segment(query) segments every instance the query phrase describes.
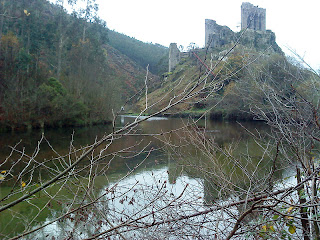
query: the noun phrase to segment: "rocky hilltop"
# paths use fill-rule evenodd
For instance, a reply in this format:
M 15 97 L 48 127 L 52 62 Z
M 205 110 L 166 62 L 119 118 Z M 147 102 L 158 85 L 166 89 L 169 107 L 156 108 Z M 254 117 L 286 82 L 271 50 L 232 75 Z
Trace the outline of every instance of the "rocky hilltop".
M 205 47 L 201 49 L 190 49 L 186 52 L 181 52 L 175 43 L 170 44 L 168 72 L 164 74 L 160 87 L 148 94 L 149 105 L 155 104 L 155 106 L 145 113 L 153 113 L 166 106 L 171 102 L 178 99 L 185 92 L 196 86 L 195 90 L 200 92 L 169 111 L 166 115 L 195 115 L 199 116 L 204 113 L 209 114 L 211 118 L 253 120 L 252 112 L 253 106 L 266 110 L 271 107 L 265 104 L 265 91 L 269 88 L 276 88 L 282 94 L 289 95 L 294 93 L 289 79 L 299 80 L 303 82 L 309 81 L 311 73 L 288 60 L 276 42 L 276 35 L 270 30 L 266 30 L 265 16 L 266 11 L 249 3 L 243 3 L 241 8 L 242 14 L 242 28 L 240 32 L 233 32 L 229 27 L 218 25 L 215 20 L 205 19 Z M 144 109 L 146 96 L 143 96 L 137 105 L 136 111 Z

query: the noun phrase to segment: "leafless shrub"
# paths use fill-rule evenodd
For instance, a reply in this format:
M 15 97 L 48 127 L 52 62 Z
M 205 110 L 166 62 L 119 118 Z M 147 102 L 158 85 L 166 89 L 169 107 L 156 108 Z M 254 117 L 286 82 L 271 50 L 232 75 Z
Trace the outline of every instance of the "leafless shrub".
M 281 87 L 277 77 L 263 65 L 264 70 L 251 68 L 246 62 L 242 68 L 248 68 L 248 76 L 252 89 L 257 89 L 263 98 L 263 104 L 252 95 L 246 95 L 252 113 L 271 127 L 271 132 L 264 134 L 259 131 L 252 132 L 247 130 L 252 139 L 247 141 L 246 154 L 238 151 L 239 141 L 221 147 L 207 129 L 199 129 L 196 124 L 196 120 L 191 120 L 182 127 L 165 132 L 158 132 L 151 134 L 140 134 L 138 127 L 140 123 L 160 114 L 183 102 L 192 101 L 201 94 L 202 101 L 207 100 L 212 93 L 221 89 L 221 83 L 228 79 L 217 80 L 207 78 L 211 73 L 207 72 L 196 81 L 190 81 L 181 93 L 167 92 L 159 102 L 152 103 L 148 98 L 147 77 L 145 83 L 146 101 L 145 108 L 135 120 L 119 129 L 114 126 L 119 113 L 114 113 L 113 131 L 104 135 L 87 146 L 76 147 L 71 139 L 68 152 L 63 153 L 56 150 L 43 135 L 31 156 L 17 146 L 13 146 L 10 154 L 1 164 L 1 168 L 9 166 L 3 174 L 1 186 L 10 186 L 10 190 L 2 195 L 0 213 L 10 215 L 7 226 L 13 223 L 13 218 L 24 220 L 24 215 L 19 212 L 19 205 L 36 212 L 34 218 L 27 221 L 19 234 L 11 239 L 36 236 L 50 237 L 49 228 L 55 225 L 56 237 L 68 239 L 212 239 L 249 238 L 247 239 L 292 237 L 298 239 L 311 239 L 319 237 L 318 204 L 319 172 L 317 152 L 320 126 L 318 115 L 318 100 L 307 98 L 301 77 L 306 76 L 301 72 L 293 73 L 289 66 L 278 61 L 273 64 L 279 64 L 286 74 Z M 164 175 L 156 170 L 145 180 L 138 174 L 132 175 L 155 150 L 151 142 L 140 141 L 117 148 L 113 144 L 121 138 L 147 135 L 166 144 L 162 150 L 171 157 L 179 160 L 182 166 L 176 166 L 176 173 L 170 171 Z M 113 162 L 120 158 L 133 158 L 138 155 L 143 155 L 144 159 L 133 167 L 128 167 L 128 172 L 116 181 L 109 178 L 107 171 Z M 274 176 L 284 169 L 295 171 L 295 181 L 281 181 Z M 52 207 L 58 207 L 57 215 L 34 227 L 38 216 L 44 215 Z M 142 115 L 161 102 L 166 100 L 171 96 L 162 109 L 143 118 Z M 41 159 L 41 149 L 44 144 L 51 149 L 53 157 L 47 160 Z M 187 176 L 183 175 L 170 182 L 170 175 L 185 172 L 196 177 L 193 181 L 187 180 Z M 317 79 L 311 80 L 312 91 L 317 91 Z M 260 152 L 259 157 L 253 156 L 252 149 Z M 250 84 L 238 83 L 239 90 Z M 96 184 L 102 182 L 102 188 L 95 189 Z M 178 136 L 177 140 L 172 141 L 171 134 Z M 211 71 L 224 62 L 220 60 Z M 13 236 L 2 235 L 5 240 Z M 315 78 L 320 77 L 315 74 L 310 74 Z M 242 89 L 244 94 L 249 89 Z M 39 195 L 43 196 L 39 202 Z M 16 169 L 20 169 L 18 175 Z

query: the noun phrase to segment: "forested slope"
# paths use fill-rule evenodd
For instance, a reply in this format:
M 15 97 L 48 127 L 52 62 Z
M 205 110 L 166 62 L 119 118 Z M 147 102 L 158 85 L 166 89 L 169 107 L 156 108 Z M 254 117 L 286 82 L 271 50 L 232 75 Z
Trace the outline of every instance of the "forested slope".
M 115 31 L 109 31 L 108 38 L 109 36 L 109 44 L 118 50 L 132 59 L 140 65 L 145 68 L 149 65 L 149 70 L 155 74 L 161 74 L 167 71 L 168 65 L 168 48 L 158 44 L 146 43 L 133 38 L 131 38 L 123 34 L 119 33 Z
M 18 0 L 12 1 L 0 0 L 0 125 L 2 129 L 51 126 L 78 125 L 109 121 L 112 109 L 118 110 L 124 100 L 138 91 L 144 82 L 146 72 L 145 63 L 150 60 L 150 66 L 156 67 L 166 49 L 155 45 L 147 44 L 150 55 L 158 56 L 136 64 L 134 60 L 144 57 L 136 53 L 134 57 L 125 55 L 111 46 L 109 42 L 108 30 L 105 22 L 98 18 L 93 7 L 84 15 L 80 10 L 68 15 L 63 6 L 52 4 L 45 0 Z M 117 46 L 121 49 L 121 39 Z M 156 80 L 156 76 L 150 75 L 154 80 Z M 157 53 L 160 48 L 161 54 Z M 151 53 L 155 50 L 156 54 Z M 125 44 L 129 44 L 127 40 Z

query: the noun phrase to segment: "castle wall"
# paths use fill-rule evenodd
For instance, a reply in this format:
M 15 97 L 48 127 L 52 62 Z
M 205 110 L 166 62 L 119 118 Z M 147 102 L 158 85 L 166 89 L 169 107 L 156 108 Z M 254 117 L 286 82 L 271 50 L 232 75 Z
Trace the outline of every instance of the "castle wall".
M 177 46 L 177 43 L 171 43 L 169 47 L 169 67 L 168 71 L 171 72 L 172 72 L 175 67 L 180 61 L 180 51 Z
M 226 26 L 221 26 L 216 23 L 216 21 L 210 19 L 206 19 L 205 22 L 205 47 L 214 48 L 222 46 L 229 43 L 233 41 L 234 34 L 232 30 Z
M 205 46 L 206 48 L 210 46 L 208 45 L 211 45 L 213 38 L 212 40 L 214 33 L 215 35 L 215 29 L 216 21 L 209 19 L 205 19 Z
M 261 31 L 265 32 L 266 30 L 266 9 L 260 8 L 259 7 L 247 2 L 243 2 L 241 6 L 241 28 L 242 30 L 247 28 L 250 29 L 257 31 Z
M 243 2 L 241 6 L 241 29 L 250 29 L 255 31 L 248 31 L 243 35 L 241 40 L 241 44 L 248 47 L 253 47 L 257 49 L 265 49 L 272 45 L 271 51 L 282 53 L 275 41 L 275 35 L 270 30 L 266 31 L 266 9 L 260 8 L 259 7 L 247 2 Z M 228 44 L 232 43 L 240 37 L 239 33 L 234 33 L 229 27 L 225 26 L 218 25 L 215 20 L 205 19 L 205 48 L 218 48 Z M 175 67 L 180 61 L 183 58 L 190 57 L 189 53 L 180 52 L 178 48 L 176 43 L 171 43 L 169 49 L 169 72 L 173 71 Z

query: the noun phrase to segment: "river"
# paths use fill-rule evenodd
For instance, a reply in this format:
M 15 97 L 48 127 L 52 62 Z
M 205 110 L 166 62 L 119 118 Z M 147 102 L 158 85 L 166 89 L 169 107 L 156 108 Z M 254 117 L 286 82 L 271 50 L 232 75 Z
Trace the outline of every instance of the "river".
M 156 202 L 152 197 L 156 194 L 163 193 L 157 200 L 159 205 L 163 204 L 165 195 L 160 188 L 165 187 L 173 197 L 178 197 L 183 191 L 183 197 L 178 199 L 183 202 L 185 211 L 192 209 L 196 205 L 202 209 L 221 199 L 226 200 L 237 192 L 239 198 L 247 189 L 259 191 L 261 185 L 252 186 L 252 176 L 258 179 L 263 179 L 266 174 L 270 172 L 270 160 L 273 147 L 267 136 L 269 129 L 263 122 L 245 122 L 241 123 L 201 120 L 196 123 L 191 119 L 167 118 L 152 118 L 143 122 L 126 136 L 117 136 L 104 152 L 105 156 L 96 164 L 94 169 L 86 169 L 92 159 L 85 160 L 77 169 L 84 168 L 73 181 L 84 185 L 94 176 L 94 181 L 92 189 L 92 198 L 100 195 L 116 186 L 118 196 L 112 198 L 106 193 L 104 197 L 107 207 L 100 203 L 100 215 L 107 210 L 119 213 L 126 211 L 126 215 L 142 214 L 147 211 L 145 205 Z M 28 191 L 23 182 L 32 188 L 54 176 L 54 172 L 61 171 L 68 163 L 66 156 L 61 165 L 51 163 L 46 165 L 46 169 L 39 167 L 51 159 L 56 159 L 60 156 L 65 156 L 73 149 L 78 149 L 89 145 L 113 129 L 112 125 L 99 125 L 90 127 L 58 129 L 34 130 L 22 133 L 1 133 L 0 138 L 0 153 L 1 171 L 11 171 L 1 183 L 0 188 L 1 199 L 9 194 L 12 189 L 21 189 L 13 199 Z M 81 203 L 73 195 L 84 195 L 61 181 L 43 193 L 39 193 L 27 202 L 21 203 L 12 208 L 1 213 L 0 232 L 3 238 L 20 234 L 25 230 L 34 229 L 53 220 L 72 205 L 77 206 Z M 53 237 L 57 239 L 65 238 L 74 232 L 74 219 L 67 217 L 64 223 L 57 221 L 45 227 L 34 235 L 30 235 L 28 239 L 47 239 Z M 77 238 L 86 237 L 108 227 L 85 224 L 77 230 Z M 114 128 L 118 129 L 135 120 L 135 116 L 120 116 Z M 33 169 L 29 167 L 27 157 L 20 158 L 22 152 L 39 165 Z M 30 170 L 17 182 L 13 181 L 26 169 Z M 108 220 L 115 222 L 120 216 L 116 214 Z M 282 172 L 276 172 L 274 180 L 281 178 Z M 84 214 L 88 223 L 93 213 Z M 254 139 L 253 134 L 260 137 L 261 142 Z M 109 199 L 117 198 L 116 204 Z M 13 147 L 17 150 L 13 152 L 9 146 Z M 16 165 L 18 158 L 22 159 Z

